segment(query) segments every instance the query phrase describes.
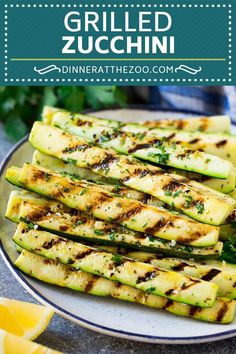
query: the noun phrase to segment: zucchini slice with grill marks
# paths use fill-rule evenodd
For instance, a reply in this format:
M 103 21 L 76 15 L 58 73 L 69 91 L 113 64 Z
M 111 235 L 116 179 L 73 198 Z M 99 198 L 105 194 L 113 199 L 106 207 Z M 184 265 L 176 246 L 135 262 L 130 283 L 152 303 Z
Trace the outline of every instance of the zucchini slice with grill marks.
M 181 176 L 170 174 L 155 166 L 144 164 L 140 161 L 126 156 L 117 154 L 112 150 L 103 149 L 97 146 L 91 146 L 86 140 L 64 132 L 60 129 L 50 126 L 45 125 L 40 122 L 35 122 L 30 137 L 30 142 L 34 147 L 42 152 L 83 168 L 87 168 L 105 177 L 109 177 L 118 179 L 125 185 L 151 195 L 182 211 L 195 219 L 209 224 L 218 225 L 223 223 L 234 207 L 235 202 L 232 198 L 194 181 L 189 180 Z
M 235 155 L 236 145 L 236 136 L 218 133 L 210 134 L 211 133 L 193 132 L 177 131 L 161 129 L 155 129 L 149 130 L 145 127 L 141 127 L 131 123 L 127 123 L 121 130 L 124 131 L 135 133 L 145 134 L 145 136 L 152 136 L 154 142 L 158 138 L 164 138 L 170 142 L 175 142 L 177 145 L 180 144 L 193 150 L 199 150 L 220 157 L 233 163 L 234 166 L 236 166 L 236 159 Z
M 156 128 L 165 129 L 171 129 L 191 132 L 195 132 L 197 131 L 207 133 L 217 133 L 230 134 L 231 128 L 231 123 L 230 116 L 226 115 L 220 115 L 216 116 L 202 117 L 197 117 L 170 119 L 159 119 L 155 121 L 149 121 L 141 122 L 140 125 L 147 127 L 150 129 Z
M 145 291 L 149 290 L 152 294 L 163 296 L 176 301 L 202 307 L 211 307 L 215 302 L 218 289 L 216 284 L 204 281 L 178 273 L 172 271 L 168 271 L 145 263 L 133 261 L 127 258 L 100 251 L 94 248 L 83 245 L 44 231 L 34 230 L 28 230 L 27 224 L 21 223 L 18 226 L 13 238 L 14 242 L 23 248 L 50 259 L 58 260 L 62 263 L 66 264 L 70 264 L 73 268 L 78 269 L 110 279 L 139 289 Z
M 124 252 L 125 256 L 136 260 L 142 262 L 149 263 L 156 266 L 166 269 L 175 271 L 197 278 L 215 283 L 219 286 L 218 292 L 218 296 L 231 298 L 232 299 L 236 299 L 236 265 L 226 265 L 225 262 L 220 261 L 199 263 L 195 261 L 186 260 L 182 260 L 177 258 L 165 258 L 158 255 L 153 254 L 144 252 Z
M 194 180 L 207 186 L 213 189 L 222 193 L 229 193 L 233 191 L 235 187 L 236 181 L 236 172 L 234 168 L 227 179 L 225 179 L 213 178 L 196 173 L 173 168 L 165 168 L 168 173 L 181 175 L 182 176 L 191 180 Z M 232 197 L 231 193 L 230 196 Z
M 6 217 L 13 221 L 18 223 L 20 218 L 25 222 L 37 225 L 42 229 L 71 239 L 80 242 L 84 241 L 100 245 L 110 245 L 145 251 L 165 254 L 171 256 L 201 259 L 208 258 L 217 258 L 220 254 L 223 246 L 222 242 L 218 242 L 214 247 L 202 248 L 170 242 L 152 236 L 127 229 L 123 227 L 96 219 L 83 212 L 76 211 L 72 209 L 65 210 L 63 204 L 54 201 L 50 201 L 43 198 L 39 201 L 38 197 L 35 198 L 31 193 L 21 195 L 19 192 L 13 191 L 10 196 L 6 213 Z
M 181 130 L 185 131 L 194 132 L 198 131 L 206 133 L 217 133 L 230 134 L 231 124 L 230 117 L 227 115 L 218 115 L 220 116 L 198 117 L 189 117 L 173 119 L 173 118 L 168 119 L 168 118 L 149 121 L 140 122 L 135 124 L 151 129 L 155 128 L 168 129 Z M 54 117 L 57 113 L 62 112 L 67 115 L 68 120 L 72 118 L 82 120 L 85 122 L 91 123 L 95 122 L 101 125 L 113 127 L 118 128 L 126 124 L 120 121 L 112 120 L 76 113 L 70 112 L 54 107 L 48 106 L 44 106 L 42 116 L 43 121 L 50 125 Z
M 165 209 L 147 205 L 142 202 L 116 195 L 98 186 L 93 185 L 80 181 L 73 181 L 71 178 L 62 176 L 59 174 L 41 167 L 28 164 L 25 164 L 21 172 L 19 180 L 21 185 L 26 189 L 57 200 L 70 207 L 90 214 L 99 219 L 116 223 L 126 227 L 132 230 L 143 232 L 168 240 L 172 240 L 191 245 L 201 247 L 213 245 L 218 241 L 219 233 L 219 228 L 205 224 L 201 224 L 183 216 L 176 215 L 165 210 Z
M 233 166 L 231 162 L 224 160 L 217 156 L 212 155 L 199 151 L 190 150 L 181 145 L 170 143 L 163 139 L 157 138 L 155 142 L 152 136 L 142 136 L 128 132 L 122 132 L 107 126 L 102 126 L 94 122 L 88 124 L 77 118 L 68 118 L 68 115 L 63 113 L 57 113 L 52 120 L 52 125 L 59 128 L 86 139 L 93 143 L 98 144 L 103 147 L 108 148 L 112 148 L 119 153 L 130 154 L 138 158 L 159 164 L 170 166 L 184 170 L 197 172 L 206 175 L 221 178 L 228 178 L 233 169 Z
M 79 270 L 75 271 L 72 267 L 58 263 L 57 261 L 45 259 L 45 258 L 24 250 L 15 262 L 15 266 L 19 268 L 23 272 L 28 275 L 44 282 L 72 289 L 78 291 L 99 296 L 110 296 L 122 300 L 138 303 L 151 308 L 162 309 L 167 311 L 176 315 L 185 316 L 204 321 L 221 323 L 224 324 L 232 322 L 234 318 L 235 308 L 235 302 L 225 298 L 217 298 L 215 302 L 211 308 L 203 308 L 179 303 L 157 295 L 149 294 L 143 291 L 88 273 Z
M 104 119 L 77 114 L 56 109 L 55 108 L 53 113 L 51 108 L 49 110 L 51 113 L 50 120 L 44 119 L 49 125 L 58 113 L 62 113 L 69 119 L 74 118 L 74 120 L 80 120 L 86 123 L 94 123 L 118 129 L 124 132 L 129 132 L 137 134 L 139 133 L 143 138 L 145 134 L 153 136 L 156 139 L 164 138 L 168 141 L 183 145 L 193 150 L 199 150 L 222 158 L 230 161 L 236 166 L 236 159 L 234 151 L 236 150 L 236 137 L 228 134 L 224 134 L 224 129 L 222 124 L 222 128 L 219 132 L 209 133 L 198 131 L 191 132 L 180 130 L 166 129 L 154 128 L 152 129 L 144 124 L 130 123 L 126 123 L 113 120 Z

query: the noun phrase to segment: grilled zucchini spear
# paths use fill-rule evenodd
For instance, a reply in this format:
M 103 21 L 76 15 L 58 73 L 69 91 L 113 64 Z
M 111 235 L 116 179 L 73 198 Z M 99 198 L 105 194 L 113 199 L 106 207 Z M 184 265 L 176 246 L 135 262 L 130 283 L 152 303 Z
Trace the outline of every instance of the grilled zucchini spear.
M 203 308 L 179 303 L 157 295 L 149 294 L 143 291 L 88 273 L 78 270 L 76 271 L 69 266 L 61 264 L 56 261 L 46 259 L 40 256 L 24 250 L 15 262 L 16 267 L 28 275 L 44 282 L 99 296 L 110 296 L 122 300 L 138 303 L 151 308 L 157 308 L 165 310 L 176 315 L 185 316 L 204 321 L 212 322 L 216 322 L 224 324 L 232 322 L 234 318 L 235 308 L 235 302 L 225 298 L 217 298 L 214 304 L 211 308 Z
M 5 216 L 14 222 L 18 223 L 20 218 L 25 222 L 37 225 L 42 229 L 80 242 L 84 241 L 100 245 L 113 245 L 133 249 L 165 254 L 171 256 L 200 259 L 211 258 L 217 258 L 220 254 L 223 246 L 222 242 L 217 242 L 216 246 L 205 248 L 194 247 L 166 241 L 147 234 L 139 233 L 111 223 L 100 221 L 87 214 L 67 208 L 63 204 L 50 200 L 48 200 L 35 194 L 24 191 L 13 191 L 10 196 Z
M 233 209 L 235 202 L 232 198 L 213 190 L 194 181 L 189 180 L 181 176 L 169 174 L 158 167 L 144 164 L 136 159 L 117 154 L 113 151 L 90 145 L 86 140 L 64 132 L 60 129 L 50 126 L 45 125 L 39 122 L 35 122 L 30 137 L 30 141 L 33 146 L 42 152 L 73 164 L 79 167 L 86 168 L 105 177 L 109 177 L 118 179 L 125 185 L 149 194 L 182 211 L 195 219 L 209 224 L 218 225 L 222 224 Z
M 27 224 L 21 223 L 18 226 L 13 238 L 14 242 L 23 248 L 50 259 L 57 260 L 64 264 L 69 264 L 74 268 L 110 279 L 156 295 L 163 296 L 176 301 L 202 307 L 211 307 L 215 302 L 218 289 L 216 284 L 187 276 L 172 271 L 168 271 L 158 267 L 155 267 L 149 264 L 133 261 L 127 258 L 100 251 L 94 248 L 83 245 L 44 231 L 34 230 L 29 230 Z
M 20 175 L 19 182 L 24 188 L 57 200 L 70 207 L 90 214 L 99 219 L 116 223 L 133 230 L 147 233 L 168 240 L 173 240 L 199 247 L 214 245 L 218 240 L 219 232 L 219 228 L 204 224 L 198 223 L 188 218 L 182 217 L 169 212 L 164 209 L 144 204 L 138 201 L 132 199 L 121 197 L 107 191 L 99 186 L 91 185 L 85 182 L 79 181 L 74 181 L 70 178 L 34 165 L 25 164 Z M 11 168 L 7 173 L 6 178 L 10 181 Z
M 213 178 L 200 174 L 196 173 L 173 168 L 166 168 L 166 172 L 173 174 L 177 174 L 187 178 L 191 180 L 194 180 L 207 186 L 213 189 L 222 193 L 229 193 L 233 191 L 235 187 L 236 181 L 236 171 L 234 168 L 227 179 L 223 179 Z
M 196 131 L 207 133 L 215 133 L 230 134 L 231 128 L 231 124 L 230 117 L 226 115 L 218 115 L 220 116 L 200 117 L 194 117 L 178 119 L 161 119 L 153 121 L 148 121 L 142 122 L 139 124 L 150 129 L 156 128 L 165 129 L 171 129 L 192 132 L 198 132 Z
M 148 161 L 173 167 L 189 171 L 197 172 L 206 175 L 221 178 L 228 178 L 233 169 L 232 163 L 216 156 L 210 155 L 200 151 L 196 151 L 188 149 L 180 145 L 169 143 L 165 140 L 157 138 L 155 142 L 152 136 L 137 135 L 130 132 L 123 132 L 119 131 L 115 128 L 100 125 L 95 122 L 87 124 L 88 123 L 73 117 L 68 119 L 68 113 L 56 113 L 52 121 L 52 125 L 60 128 L 71 133 L 86 139 L 93 143 L 96 143 L 105 148 L 113 148 L 115 151 L 126 154 L 130 154 L 134 156 Z
M 69 119 L 73 118 L 74 120 L 78 120 L 90 124 L 96 123 L 102 126 L 114 127 L 124 132 L 129 132 L 139 134 L 143 137 L 148 136 L 154 136 L 153 140 L 164 138 L 168 141 L 183 145 L 193 150 L 200 150 L 210 154 L 215 155 L 230 161 L 236 166 L 236 158 L 234 152 L 236 148 L 236 137 L 228 134 L 222 134 L 224 127 L 220 132 L 213 134 L 193 131 L 193 132 L 173 130 L 174 129 L 159 129 L 157 128 L 151 129 L 147 126 L 135 123 L 125 123 L 117 121 L 92 117 L 59 110 L 59 112 L 65 115 Z M 54 109 L 54 112 L 51 111 L 50 121 L 45 118 L 44 120 L 50 123 L 58 113 L 58 109 Z
M 192 132 L 198 131 L 208 133 L 218 133 L 229 134 L 231 126 L 230 117 L 226 115 L 219 115 L 221 116 L 199 117 L 193 117 L 177 119 L 167 119 L 169 118 L 141 122 L 135 124 L 146 127 L 150 129 L 156 128 L 167 129 L 182 130 Z M 54 107 L 48 106 L 44 106 L 42 116 L 43 121 L 47 124 L 51 124 L 54 117 L 58 112 L 62 112 L 68 115 L 68 118 L 74 117 L 74 118 L 89 122 L 94 122 L 98 123 L 102 125 L 118 128 L 122 127 L 125 123 L 119 121 L 104 119 L 86 115 L 75 113 L 70 112 Z
M 125 256 L 141 262 L 149 263 L 156 266 L 166 269 L 175 271 L 197 278 L 215 283 L 219 286 L 218 292 L 218 296 L 227 297 L 232 299 L 236 299 L 236 265 L 228 264 L 225 262 L 218 261 L 208 262 L 207 261 L 202 263 L 197 262 L 188 260 L 183 260 L 176 258 L 164 258 L 159 255 L 143 252 L 124 252 Z
M 63 162 L 63 161 L 48 155 L 43 154 L 39 151 L 34 151 L 32 163 L 41 166 L 45 168 L 52 169 L 56 171 L 66 173 L 76 177 L 80 179 L 84 179 L 86 180 L 104 184 L 121 185 L 118 180 L 110 178 L 106 178 L 95 173 L 87 169 L 77 167 L 77 166 Z M 194 180 L 207 186 L 217 191 L 224 193 L 229 193 L 234 190 L 236 182 L 236 172 L 233 170 L 229 177 L 227 179 L 223 179 L 213 178 L 196 173 L 172 168 L 167 168 L 166 172 L 173 174 L 177 174 L 192 180 Z M 148 195 L 143 193 L 145 200 Z

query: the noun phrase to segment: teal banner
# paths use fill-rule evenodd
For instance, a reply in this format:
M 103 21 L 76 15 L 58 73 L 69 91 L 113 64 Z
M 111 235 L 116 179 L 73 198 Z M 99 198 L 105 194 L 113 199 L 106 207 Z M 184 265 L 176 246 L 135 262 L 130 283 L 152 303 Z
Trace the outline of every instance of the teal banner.
M 165 85 L 236 85 L 235 47 L 236 43 L 236 23 L 232 16 L 236 11 L 236 1 L 176 0 L 155 1 L 151 0 L 98 0 L 94 1 L 56 0 L 35 0 L 21 1 L 1 0 L 0 8 L 1 14 L 1 64 L 1 85 L 7 86 L 70 85 Z

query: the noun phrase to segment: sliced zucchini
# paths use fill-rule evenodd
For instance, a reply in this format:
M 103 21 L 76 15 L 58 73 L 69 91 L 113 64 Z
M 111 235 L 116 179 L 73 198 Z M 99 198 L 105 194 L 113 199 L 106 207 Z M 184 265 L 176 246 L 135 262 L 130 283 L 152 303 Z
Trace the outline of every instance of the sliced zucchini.
M 221 129 L 217 134 L 203 132 L 194 130 L 193 132 L 183 131 L 183 129 L 174 131 L 171 129 L 160 129 L 156 128 L 152 129 L 144 124 L 130 123 L 125 123 L 117 121 L 81 115 L 55 109 L 53 113 L 51 109 L 50 120 L 44 120 L 51 124 L 53 118 L 59 113 L 61 112 L 69 119 L 74 118 L 74 120 L 80 120 L 89 125 L 89 123 L 96 123 L 101 125 L 120 129 L 124 132 L 139 133 L 143 136 L 143 134 L 154 135 L 154 139 L 165 138 L 168 142 L 172 141 L 194 150 L 200 150 L 210 154 L 215 155 L 230 161 L 236 166 L 236 158 L 234 152 L 236 149 L 236 137 L 232 135 L 224 134 L 226 118 L 228 127 L 229 121 L 227 116 L 223 120 L 223 126 L 220 118 L 217 122 L 217 117 L 213 119 L 218 124 Z
M 35 122 L 30 137 L 30 142 L 34 147 L 42 152 L 83 168 L 87 168 L 105 177 L 109 177 L 119 179 L 125 185 L 137 190 L 147 193 L 180 210 L 197 220 L 211 224 L 218 225 L 222 224 L 233 209 L 235 202 L 232 198 L 194 181 L 191 181 L 181 176 L 169 174 L 155 166 L 144 164 L 135 159 L 120 155 L 111 150 L 103 149 L 96 146 L 92 146 L 83 139 L 76 137 L 57 128 L 45 125 L 40 122 Z
M 24 250 L 15 262 L 15 266 L 19 268 L 23 272 L 28 275 L 44 282 L 99 296 L 110 296 L 122 300 L 138 303 L 151 308 L 157 308 L 165 310 L 176 315 L 185 316 L 204 321 L 212 322 L 216 322 L 224 324 L 232 322 L 234 318 L 235 308 L 235 302 L 225 298 L 217 298 L 214 304 L 211 308 L 204 308 L 196 307 L 169 300 L 163 297 L 147 293 L 137 289 L 84 272 L 80 270 L 76 271 L 68 265 L 61 264 L 53 260 L 49 260 L 37 255 Z
M 57 260 L 64 264 L 69 264 L 74 268 L 110 279 L 156 295 L 163 296 L 176 301 L 202 307 L 211 307 L 215 302 L 218 289 L 216 284 L 204 281 L 178 273 L 170 271 L 141 262 L 137 262 L 121 256 L 97 250 L 94 248 L 83 245 L 44 231 L 35 230 L 33 229 L 29 230 L 27 224 L 21 223 L 18 226 L 13 238 L 14 242 L 23 248 L 50 259 Z
M 36 200 L 30 199 L 24 200 L 22 197 L 20 210 L 18 210 L 18 223 L 20 219 L 27 223 L 31 223 L 37 225 L 42 229 L 56 234 L 61 235 L 76 241 L 82 242 L 84 241 L 96 244 L 111 245 L 145 251 L 172 255 L 178 257 L 202 259 L 206 257 L 216 258 L 220 255 L 223 244 L 219 241 L 214 247 L 204 248 L 200 248 L 187 246 L 176 243 L 165 241 L 147 234 L 139 233 L 111 223 L 100 221 L 87 214 L 73 210 L 67 211 L 63 210 L 63 206 L 53 201 L 49 201 L 45 200 L 44 205 Z M 14 204 L 19 206 L 19 200 L 21 196 L 13 196 L 9 200 L 8 210 L 14 210 Z M 8 212 L 8 218 L 11 218 L 11 214 Z
M 199 150 L 220 157 L 233 163 L 234 166 L 236 166 L 236 157 L 234 152 L 236 149 L 236 136 L 224 134 L 214 134 L 198 132 L 172 131 L 174 130 L 156 129 L 148 130 L 148 128 L 139 126 L 129 123 L 122 127 L 122 131 L 131 132 L 136 134 L 138 133 L 142 134 L 146 133 L 147 136 L 153 136 L 153 142 L 155 142 L 157 138 L 159 139 L 164 138 L 170 142 L 174 142 L 178 145 L 179 144 L 184 146 L 193 150 Z
M 232 299 L 236 299 L 236 265 L 234 266 L 229 265 L 228 270 L 225 264 L 226 262 L 217 261 L 208 263 L 201 263 L 195 262 L 188 260 L 183 260 L 176 258 L 162 258 L 158 255 L 142 252 L 126 252 L 125 256 L 141 262 L 149 263 L 156 266 L 166 269 L 175 271 L 197 278 L 215 283 L 219 286 L 218 292 L 218 296 L 231 298 Z
M 178 119 L 169 118 L 171 119 L 159 119 L 155 121 L 146 121 L 140 124 L 151 129 L 155 128 L 166 129 L 171 129 L 192 132 L 198 131 L 206 133 L 215 133 L 230 134 L 231 130 L 231 121 L 229 115 L 218 115 L 220 116 L 200 117 L 191 117 Z M 57 113 L 57 111 L 54 112 Z
M 183 216 L 176 215 L 165 210 L 165 209 L 147 205 L 135 200 L 116 195 L 98 186 L 93 185 L 80 181 L 73 181 L 71 178 L 62 176 L 59 174 L 35 165 L 25 164 L 23 168 L 19 179 L 20 183 L 24 188 L 57 200 L 70 207 L 90 214 L 99 219 L 116 223 L 126 227 L 132 230 L 143 232 L 168 240 L 172 240 L 191 245 L 201 247 L 214 245 L 218 241 L 219 233 L 219 228 L 205 224 L 201 224 Z
M 33 159 L 33 164 L 49 169 L 59 172 L 70 177 L 76 178 L 85 181 L 90 182 L 94 182 L 100 185 L 107 190 L 113 193 L 128 197 L 129 198 L 138 200 L 146 204 L 161 207 L 169 207 L 165 203 L 154 197 L 145 193 L 127 187 L 119 183 L 119 181 L 106 178 L 98 175 L 86 169 L 80 168 L 76 166 L 66 163 L 58 159 L 42 153 L 35 151 Z
M 217 133 L 230 134 L 231 128 L 231 121 L 229 115 L 218 115 L 220 116 L 200 117 L 187 117 L 179 119 L 168 118 L 155 120 L 151 121 L 146 121 L 134 124 L 138 125 L 143 126 L 150 129 L 156 128 L 182 130 L 192 132 L 198 131 L 208 133 Z M 45 106 L 43 110 L 42 116 L 44 123 L 50 124 L 57 113 L 62 112 L 67 115 L 68 120 L 72 118 L 81 120 L 85 122 L 91 123 L 95 122 L 100 124 L 100 125 L 113 127 L 118 128 L 126 124 L 120 121 L 104 119 L 86 115 L 83 115 L 76 113 L 69 112 L 55 107 Z
M 36 165 L 38 165 L 48 169 L 54 170 L 58 172 L 68 174 L 79 179 L 90 181 L 97 183 L 108 184 L 120 185 L 119 181 L 115 179 L 109 178 L 104 177 L 91 171 L 88 169 L 78 167 L 72 164 L 70 164 L 66 163 L 59 159 L 42 153 L 41 152 L 36 150 L 33 155 L 32 163 Z M 222 182 L 226 180 L 221 180 Z
M 228 178 L 223 180 L 224 179 L 213 178 L 205 176 L 201 174 L 196 173 L 182 170 L 173 168 L 166 168 L 167 172 L 173 174 L 177 174 L 182 176 L 191 180 L 194 180 L 207 186 L 213 189 L 222 193 L 229 193 L 233 191 L 235 187 L 236 181 L 236 174 L 235 169 L 233 169 Z M 234 197 L 230 194 L 232 198 Z
M 47 124 L 51 124 L 55 114 L 60 113 L 66 113 L 68 118 L 75 117 L 76 117 L 85 122 L 90 123 L 96 122 L 106 126 L 107 124 L 111 127 L 118 128 L 124 125 L 123 124 L 123 123 L 119 121 L 108 119 L 104 119 L 98 118 L 94 116 L 90 116 L 78 113 L 69 112 L 63 109 L 55 107 L 48 106 L 44 106 L 42 114 L 42 121 Z
M 130 154 L 141 159 L 163 165 L 171 166 L 177 168 L 189 171 L 194 171 L 209 176 L 221 178 L 228 178 L 233 169 L 232 163 L 215 156 L 199 151 L 190 150 L 180 145 L 175 144 L 171 144 L 167 141 L 158 139 L 154 142 L 153 137 L 117 131 L 117 128 L 106 127 L 96 123 L 88 123 L 73 117 L 69 118 L 67 113 L 60 112 L 55 115 L 52 121 L 52 125 L 73 134 L 86 139 L 92 143 L 96 143 L 105 148 L 112 148 L 119 153 Z

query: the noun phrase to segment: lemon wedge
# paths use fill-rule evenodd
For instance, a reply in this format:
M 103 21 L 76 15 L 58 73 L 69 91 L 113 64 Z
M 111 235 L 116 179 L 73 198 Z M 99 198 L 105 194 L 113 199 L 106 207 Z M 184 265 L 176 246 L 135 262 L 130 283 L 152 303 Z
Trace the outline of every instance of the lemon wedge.
M 51 349 L 41 345 L 29 341 L 20 337 L 7 332 L 2 330 L 0 330 L 0 353 L 3 354 L 62 354 L 61 352 L 55 351 Z
M 53 315 L 53 310 L 47 307 L 39 305 L 23 302 L 16 300 L 4 298 L 0 297 L 0 329 L 1 329 L 24 338 L 32 340 L 36 338 L 45 330 L 49 323 Z

